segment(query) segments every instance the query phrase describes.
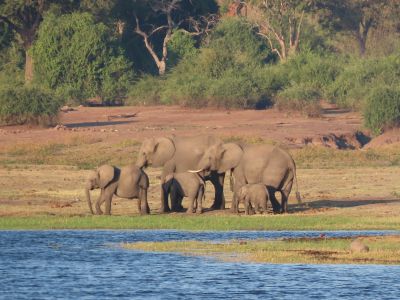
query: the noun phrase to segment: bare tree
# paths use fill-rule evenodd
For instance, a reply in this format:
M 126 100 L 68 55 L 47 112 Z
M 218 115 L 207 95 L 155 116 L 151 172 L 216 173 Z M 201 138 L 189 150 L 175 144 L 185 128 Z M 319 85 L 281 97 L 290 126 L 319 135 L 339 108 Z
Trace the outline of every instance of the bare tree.
M 134 32 L 142 37 L 146 48 L 152 57 L 158 69 L 160 75 L 164 75 L 166 71 L 168 54 L 168 44 L 172 37 L 174 30 L 180 29 L 191 35 L 200 35 L 209 32 L 216 21 L 216 15 L 202 16 L 198 19 L 191 17 L 184 18 L 178 21 L 174 21 L 173 14 L 181 9 L 181 4 L 182 0 L 160 0 L 151 3 L 151 9 L 158 15 L 164 16 L 166 20 L 165 24 L 157 27 L 151 26 L 151 29 L 147 30 L 143 29 L 139 16 L 135 14 L 135 25 Z M 155 33 L 159 34 L 163 32 L 161 53 L 159 55 L 150 39 Z M 187 29 L 182 28 L 184 23 Z
M 288 57 L 297 52 L 299 47 L 301 33 L 305 10 L 310 5 L 310 1 L 292 0 L 264 0 L 260 1 L 255 1 L 259 3 L 255 7 L 249 8 L 248 17 L 255 22 L 259 30 L 258 34 L 266 38 L 273 52 L 277 54 L 281 61 L 286 61 Z

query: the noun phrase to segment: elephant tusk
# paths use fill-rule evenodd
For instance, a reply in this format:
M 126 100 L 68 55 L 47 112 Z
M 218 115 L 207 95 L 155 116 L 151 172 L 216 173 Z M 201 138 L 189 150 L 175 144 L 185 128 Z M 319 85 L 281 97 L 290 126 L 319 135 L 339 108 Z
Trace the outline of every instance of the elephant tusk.
M 204 170 L 202 169 L 198 169 L 200 170 L 188 170 L 188 172 L 193 173 L 198 173 Z

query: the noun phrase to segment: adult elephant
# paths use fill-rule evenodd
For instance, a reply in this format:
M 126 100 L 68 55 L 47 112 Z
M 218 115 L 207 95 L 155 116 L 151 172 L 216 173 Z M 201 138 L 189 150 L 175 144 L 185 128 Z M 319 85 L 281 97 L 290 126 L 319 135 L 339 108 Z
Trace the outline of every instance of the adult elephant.
M 279 147 L 270 145 L 254 145 L 242 146 L 235 143 L 223 143 L 213 145 L 206 150 L 198 165 L 199 169 L 194 172 L 213 170 L 222 173 L 231 170 L 232 181 L 234 196 L 231 209 L 234 213 L 238 211 L 238 204 L 237 197 L 239 189 L 246 184 L 254 184 L 261 183 L 267 186 L 274 212 L 287 212 L 287 204 L 289 195 L 294 181 L 296 185 L 296 198 L 300 202 L 300 196 L 298 192 L 295 162 L 288 152 Z M 276 190 L 282 194 L 280 205 L 275 196 Z
M 173 136 L 172 137 L 150 138 L 143 141 L 138 154 L 136 165 L 141 168 L 150 166 L 155 167 L 162 167 L 161 182 L 161 203 L 160 212 L 178 211 L 182 210 L 181 203 L 171 202 L 171 210 L 168 204 L 168 192 L 164 185 L 167 175 L 173 173 L 184 172 L 197 167 L 205 152 L 209 148 L 214 145 L 220 144 L 221 140 L 212 136 L 179 137 Z M 204 179 L 211 181 L 215 190 L 215 197 L 212 209 L 225 209 L 225 200 L 223 192 L 223 188 L 225 172 L 220 172 L 212 171 L 207 173 Z

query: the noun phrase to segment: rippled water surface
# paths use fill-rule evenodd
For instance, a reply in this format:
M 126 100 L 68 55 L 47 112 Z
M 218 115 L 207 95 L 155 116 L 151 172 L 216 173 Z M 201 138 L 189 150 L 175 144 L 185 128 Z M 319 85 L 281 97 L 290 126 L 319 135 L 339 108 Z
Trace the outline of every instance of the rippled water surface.
M 150 253 L 120 249 L 117 245 L 122 242 L 179 240 L 187 239 L 212 240 L 318 236 L 321 232 L 250 232 L 245 231 L 229 232 L 142 231 L 0 231 L 0 299 L 110 299 L 114 298 L 143 299 L 215 299 L 219 298 L 246 299 L 400 299 L 400 266 L 362 265 L 314 265 L 298 264 L 294 265 L 230 263 L 199 257 L 182 256 L 178 254 L 162 253 Z M 326 232 L 327 237 L 357 235 L 361 232 Z M 363 235 L 368 234 L 375 235 L 383 232 L 363 232 Z

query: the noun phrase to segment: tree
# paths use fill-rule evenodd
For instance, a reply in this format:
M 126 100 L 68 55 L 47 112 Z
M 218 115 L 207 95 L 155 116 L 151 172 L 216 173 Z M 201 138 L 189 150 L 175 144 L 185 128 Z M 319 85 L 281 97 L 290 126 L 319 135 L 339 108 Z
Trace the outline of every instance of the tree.
M 133 77 L 132 67 L 122 54 L 110 29 L 104 23 L 96 22 L 94 16 L 88 13 L 76 13 L 60 15 L 47 14 L 39 30 L 37 39 L 33 47 L 32 52 L 37 65 L 35 69 L 35 79 L 45 86 L 61 94 L 64 98 L 81 101 L 91 97 L 99 97 L 103 103 L 110 104 L 118 102 L 124 97 Z
M 340 1 L 330 0 L 319 0 L 317 3 L 317 8 L 319 12 L 320 22 L 324 27 L 329 28 L 335 31 L 341 31 L 350 33 L 357 41 L 359 48 L 360 57 L 365 55 L 368 36 L 369 33 L 372 28 L 377 28 L 386 17 L 393 15 L 398 15 L 399 11 L 399 4 L 397 0 L 344 0 Z
M 0 23 L 4 23 L 8 25 L 10 29 L 14 31 L 17 35 L 20 43 L 25 53 L 25 82 L 28 83 L 32 81 L 33 77 L 33 60 L 30 51 L 32 45 L 35 39 L 40 24 L 43 18 L 43 13 L 56 5 L 63 9 L 67 9 L 77 4 L 77 0 L 69 0 L 65 1 L 59 0 L 11 0 L 0 0 Z
M 311 7 L 312 1 L 308 0 L 255 0 L 250 2 L 247 4 L 254 7 L 248 9 L 248 15 L 249 19 L 255 22 L 259 30 L 259 34 L 267 39 L 272 51 L 277 54 L 281 61 L 286 61 L 288 57 L 292 55 L 298 51 L 304 15 L 307 9 Z
M 191 35 L 201 35 L 209 30 L 215 23 L 217 17 L 213 14 L 206 16 L 198 14 L 208 8 L 205 0 L 203 4 L 196 4 L 205 7 L 198 7 L 189 0 L 161 0 L 159 1 L 153 0 L 151 1 L 141 1 L 140 11 L 145 12 L 144 17 L 135 12 L 133 14 L 135 21 L 134 32 L 142 37 L 144 43 L 147 50 L 150 54 L 158 69 L 159 75 L 164 75 L 166 71 L 168 55 L 168 45 L 171 40 L 173 32 L 179 29 L 185 31 Z M 158 39 L 161 41 L 157 44 L 153 43 Z

